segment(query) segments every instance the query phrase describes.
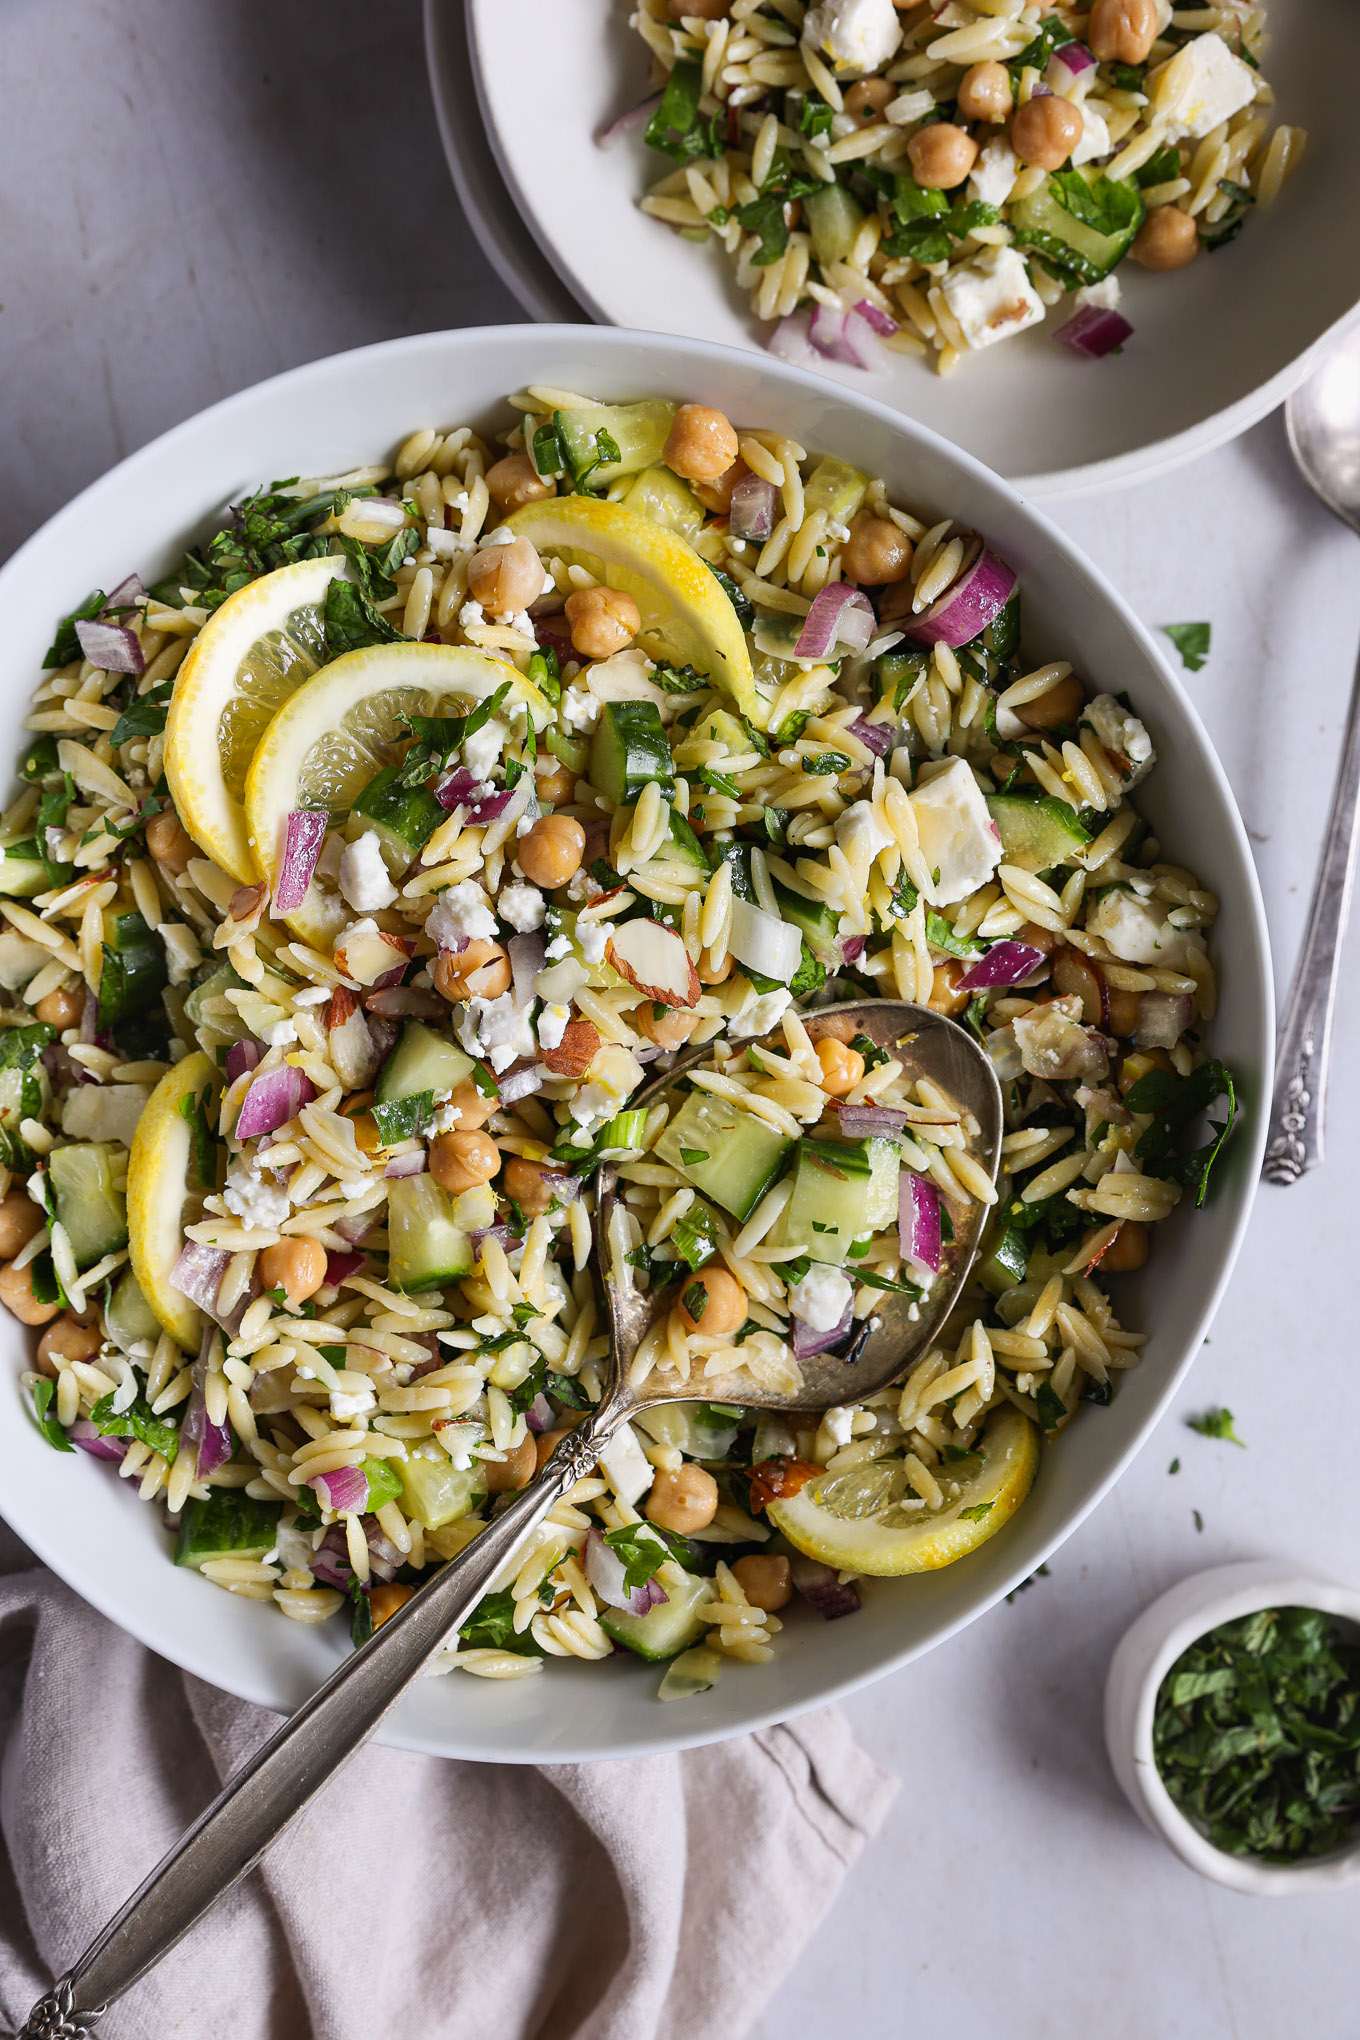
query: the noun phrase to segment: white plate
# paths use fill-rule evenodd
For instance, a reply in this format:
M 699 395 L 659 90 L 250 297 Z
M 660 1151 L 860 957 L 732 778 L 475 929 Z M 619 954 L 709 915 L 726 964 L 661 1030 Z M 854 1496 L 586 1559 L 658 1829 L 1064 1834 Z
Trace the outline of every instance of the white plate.
M 508 1685 L 459 1676 L 420 1683 L 383 1728 L 385 1741 L 438 1754 L 515 1761 L 567 1761 L 644 1753 L 716 1740 L 813 1707 L 926 1651 L 982 1613 L 1042 1562 L 1110 1486 L 1157 1418 L 1198 1346 L 1230 1272 L 1258 1178 L 1271 1059 L 1272 995 L 1264 916 L 1244 829 L 1198 716 L 1141 624 L 1061 532 L 977 463 L 883 406 L 756 355 L 606 328 L 482 328 L 399 340 L 305 366 L 223 402 L 131 457 L 63 510 L 0 570 L 9 662 L 0 744 L 16 756 L 29 693 L 55 620 L 95 585 L 112 587 L 131 569 L 164 574 L 187 538 L 206 532 L 211 511 L 275 474 L 324 473 L 383 457 L 417 425 L 509 424 L 503 392 L 543 381 L 616 400 L 685 391 L 883 474 L 902 500 L 980 529 L 1021 574 L 1028 644 L 1040 656 L 1068 655 L 1093 683 L 1126 692 L 1151 729 L 1162 760 L 1139 804 L 1176 859 L 1196 871 L 1221 900 L 1221 1008 L 1212 1041 L 1240 1078 L 1244 1121 L 1220 1168 L 1208 1208 L 1174 1217 L 1159 1238 L 1154 1279 L 1130 1278 L 1120 1313 L 1150 1334 L 1142 1364 L 1124 1376 L 1111 1408 L 1087 1411 L 1044 1460 L 1033 1494 L 1005 1532 L 958 1565 L 920 1578 L 871 1585 L 862 1613 L 831 1625 L 795 1609 L 769 1667 L 730 1666 L 708 1696 L 661 1706 L 654 1667 L 553 1663 L 543 1675 Z M 333 1667 L 345 1647 L 339 1628 L 305 1629 L 171 1566 L 158 1510 L 138 1504 L 106 1466 L 52 1453 L 23 1409 L 13 1378 L 28 1359 L 29 1336 L 0 1312 L 0 1507 L 17 1532 L 77 1591 L 163 1656 L 240 1695 L 281 1710 L 298 1704 Z
M 570 323 L 589 317 L 544 254 L 512 200 L 487 139 L 474 84 L 463 0 L 425 0 L 424 19 L 427 64 L 441 139 L 458 196 L 482 250 L 500 277 L 531 317 L 547 322 Z
M 950 379 L 905 356 L 881 379 L 827 364 L 825 377 L 860 389 L 936 430 L 1037 497 L 1054 497 L 1146 479 L 1233 437 L 1284 399 L 1305 372 L 1307 351 L 1360 300 L 1360 238 L 1348 226 L 1360 212 L 1360 150 L 1355 149 L 1353 95 L 1344 53 L 1355 49 L 1354 0 L 1272 0 L 1273 42 L 1267 66 L 1284 117 L 1309 129 L 1308 154 L 1275 208 L 1251 221 L 1236 243 L 1174 276 L 1151 276 L 1125 264 L 1125 304 L 1136 334 L 1121 355 L 1086 362 L 1052 341 L 1052 323 L 964 362 Z M 634 132 L 604 152 L 592 137 L 649 90 L 648 52 L 628 26 L 629 0 L 566 9 L 556 0 L 469 0 L 473 52 L 487 128 L 511 191 L 549 259 L 583 304 L 601 321 L 748 346 L 764 344 L 724 254 L 683 241 L 637 209 L 636 200 L 669 165 Z

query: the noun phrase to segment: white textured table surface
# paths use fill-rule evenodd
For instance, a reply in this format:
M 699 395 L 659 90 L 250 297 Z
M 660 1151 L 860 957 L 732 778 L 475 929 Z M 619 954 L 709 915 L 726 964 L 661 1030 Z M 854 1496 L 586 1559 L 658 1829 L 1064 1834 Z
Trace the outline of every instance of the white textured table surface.
M 1106 2040 L 1274 2040 L 1288 2031 L 1346 2040 L 1356 2032 L 1351 1948 L 1360 1918 L 1360 1892 L 1281 1905 L 1235 1897 L 1196 1880 L 1136 1823 L 1108 1773 L 1100 1730 L 1103 1674 L 1117 1636 L 1148 1599 L 1190 1569 L 1234 1557 L 1273 1553 L 1354 1577 L 1360 1570 L 1360 1495 L 1339 1442 L 1360 1416 L 1349 1308 L 1359 1202 L 1346 1166 L 1360 1139 L 1360 1094 L 1347 1069 L 1359 1046 L 1360 943 L 1344 974 L 1327 1168 L 1289 1191 L 1263 1190 L 1234 1287 L 1185 1395 L 1117 1490 L 1058 1555 L 1048 1576 L 933 1657 L 859 1695 L 848 1710 L 862 1739 L 904 1784 L 884 1831 L 751 2040 L 781 2040 L 792 2031 L 903 2033 L 926 2026 L 968 2040 L 1065 2040 L 1094 2029 Z M 120 455 L 216 398 L 299 361 L 393 334 L 518 316 L 457 212 L 427 107 L 416 2 L 231 0 L 8 0 L 0 24 L 6 118 L 0 129 L 0 353 L 6 432 L 0 440 L 0 555 Z M 1256 846 L 1283 990 L 1306 904 L 1360 623 L 1355 541 L 1328 520 L 1294 478 L 1279 418 L 1168 480 L 1060 510 L 1058 515 L 1151 624 L 1207 618 L 1215 631 L 1210 665 L 1188 682 L 1224 759 Z M 1216 1401 L 1234 1410 L 1247 1451 L 1195 1437 L 1183 1417 Z

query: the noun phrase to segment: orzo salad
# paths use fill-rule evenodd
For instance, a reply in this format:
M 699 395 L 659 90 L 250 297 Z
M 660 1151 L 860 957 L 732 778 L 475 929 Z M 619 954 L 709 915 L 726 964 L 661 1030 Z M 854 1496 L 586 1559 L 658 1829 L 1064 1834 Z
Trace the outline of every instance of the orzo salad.
M 40 1336 L 22 1385 L 49 1445 L 100 1457 L 173 1527 L 175 1562 L 305 1624 L 344 1619 L 360 1640 L 471 1540 L 599 1398 L 610 1349 L 591 1220 L 600 1165 L 617 1165 L 616 1273 L 676 1295 L 637 1364 L 689 1401 L 648 1411 L 618 1433 L 439 1659 L 483 1677 L 532 1676 L 551 1658 L 667 1660 L 665 1697 L 702 1690 L 727 1660 L 763 1663 L 795 1593 L 826 1617 L 854 1611 L 869 1579 L 942 1565 L 997 1531 L 1027 1493 L 1040 1449 L 1138 1359 L 1107 1279 L 1141 1267 L 1173 1207 L 1199 1201 L 1227 1123 L 1186 1153 L 1206 1106 L 1233 1093 L 1204 1036 L 1214 1011 L 1213 896 L 1150 836 L 1135 794 L 1156 761 L 1150 731 L 1100 675 L 1026 661 L 1018 579 L 985 540 L 836 457 L 693 400 L 603 404 L 531 387 L 491 426 L 415 430 L 389 463 L 262 488 L 160 581 L 94 592 L 56 628 L 0 846 L 0 1299 Z M 942 1336 L 892 1389 L 804 1421 L 703 1401 L 705 1382 L 733 1375 L 796 1395 L 800 1360 L 848 1340 L 889 1292 L 928 1295 L 961 1219 L 988 1206 L 982 1256 Z M 927 1005 L 973 1031 L 994 1061 L 1007 1109 L 999 1182 L 972 1160 L 957 1106 L 835 1011 L 877 994 Z M 679 1050 L 710 1052 L 650 1106 L 630 1102 Z
M 631 22 L 653 53 L 658 90 L 599 137 L 606 145 L 644 118 L 647 144 L 673 163 L 642 200 L 643 209 L 687 239 L 720 243 L 759 321 L 774 322 L 771 349 L 806 366 L 828 359 L 868 370 L 884 365 L 884 349 L 926 357 L 947 374 L 967 355 L 1055 317 L 1056 337 L 1079 354 L 1101 357 L 1123 346 L 1134 329 L 1120 307 L 1120 268 L 1127 258 L 1150 272 L 1175 271 L 1231 242 L 1256 208 L 1271 204 L 1303 154 L 1304 130 L 1274 121 L 1274 94 L 1262 71 L 1266 8 L 1247 0 L 1173 9 L 1170 0 L 1096 0 L 1088 7 L 1047 6 L 1036 0 L 640 0 Z

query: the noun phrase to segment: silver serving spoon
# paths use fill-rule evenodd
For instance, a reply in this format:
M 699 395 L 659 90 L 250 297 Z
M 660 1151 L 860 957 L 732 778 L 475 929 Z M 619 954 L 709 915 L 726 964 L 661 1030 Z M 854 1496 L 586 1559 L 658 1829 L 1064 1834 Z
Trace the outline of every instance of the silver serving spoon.
M 77 2040 L 235 1884 L 374 1730 L 440 1644 L 459 1627 L 497 1578 L 512 1577 L 514 1555 L 543 1517 L 593 1466 L 623 1421 L 650 1406 L 694 1399 L 653 1376 L 638 1386 L 629 1382 L 629 1367 L 652 1320 L 671 1307 L 680 1279 L 654 1291 L 622 1291 L 605 1281 L 613 1338 L 609 1377 L 603 1399 L 559 1445 L 540 1473 L 459 1556 L 442 1567 L 259 1748 L 32 2013 L 17 2040 Z M 962 1289 L 980 1242 L 987 1211 L 976 1202 L 957 1208 L 946 1264 L 912 1321 L 908 1299 L 886 1291 L 881 1311 L 853 1336 L 844 1355 L 825 1353 L 803 1364 L 804 1391 L 795 1399 L 777 1396 L 739 1376 L 704 1377 L 704 1399 L 811 1412 L 865 1396 L 888 1384 L 937 1333 Z M 804 1015 L 812 1039 L 847 1023 L 894 1053 L 914 1076 L 927 1076 L 960 1107 L 969 1152 L 995 1181 L 1002 1133 L 1001 1094 L 991 1062 L 965 1029 L 923 1007 L 879 999 Z M 646 1106 L 712 1053 L 705 1047 L 678 1059 L 630 1102 Z M 607 1231 L 617 1184 L 612 1168 L 602 1179 L 595 1235 L 601 1266 L 608 1270 Z M 784 1047 L 782 1034 L 763 1038 L 778 1053 Z
M 1275 1085 L 1263 1174 L 1271 1183 L 1288 1184 L 1323 1159 L 1325 1102 L 1331 1027 L 1340 955 L 1350 906 L 1360 788 L 1360 664 L 1353 684 L 1341 754 L 1305 931 L 1278 1040 Z M 1290 446 L 1304 479 L 1332 513 L 1360 534 L 1360 326 L 1353 326 L 1287 401 L 1286 418 Z

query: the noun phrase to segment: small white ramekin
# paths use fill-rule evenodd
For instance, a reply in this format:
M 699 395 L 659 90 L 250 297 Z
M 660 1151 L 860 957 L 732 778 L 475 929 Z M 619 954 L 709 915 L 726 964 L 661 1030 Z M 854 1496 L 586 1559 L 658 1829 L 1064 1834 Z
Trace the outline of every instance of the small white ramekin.
M 1192 1869 L 1240 1893 L 1257 1896 L 1293 1896 L 1335 1889 L 1360 1877 L 1360 1837 L 1336 1851 L 1292 1865 L 1273 1865 L 1251 1856 L 1231 1856 L 1215 1848 L 1176 1807 L 1157 1770 L 1153 1752 L 1153 1723 L 1157 1693 L 1168 1669 L 1189 1645 L 1212 1628 L 1270 1606 L 1302 1606 L 1321 1609 L 1360 1635 L 1360 1592 L 1330 1579 L 1306 1574 L 1281 1561 L 1251 1559 L 1192 1574 L 1152 1603 L 1124 1635 L 1111 1660 L 1105 1694 L 1105 1737 L 1114 1773 L 1136 1813 Z

